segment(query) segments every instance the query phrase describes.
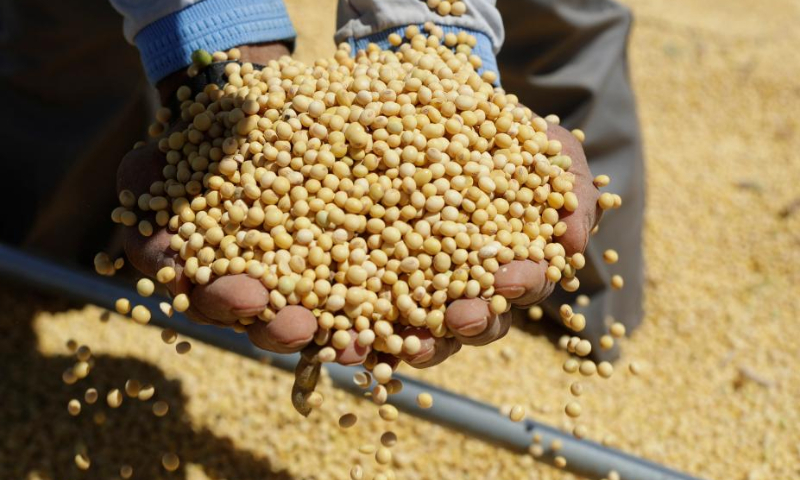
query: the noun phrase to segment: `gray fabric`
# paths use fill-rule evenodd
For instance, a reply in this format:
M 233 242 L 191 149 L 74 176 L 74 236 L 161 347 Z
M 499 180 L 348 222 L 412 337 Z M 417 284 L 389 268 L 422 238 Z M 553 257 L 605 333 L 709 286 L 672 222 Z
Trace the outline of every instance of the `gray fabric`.
M 579 275 L 581 290 L 575 294 L 568 294 L 560 289 L 542 306 L 550 315 L 558 319 L 557 310 L 562 303 L 572 302 L 578 293 L 589 295 L 592 303 L 586 308 L 574 307 L 587 316 L 586 338 L 595 339 L 606 332 L 606 322 L 612 318 L 625 324 L 629 331 L 640 323 L 642 316 L 643 273 L 642 236 L 644 205 L 644 165 L 641 146 L 641 139 L 634 98 L 628 74 L 627 41 L 632 19 L 629 9 L 609 0 L 499 0 L 498 7 L 506 26 L 506 40 L 498 58 L 504 89 L 518 95 L 523 102 L 542 115 L 557 113 L 566 129 L 581 128 L 586 134 L 585 150 L 593 173 L 611 175 L 612 183 L 606 190 L 622 195 L 623 206 L 604 215 L 598 233 L 591 239 L 587 253 L 587 267 Z M 605 265 L 601 253 L 609 247 L 619 251 L 620 259 L 616 265 Z M 622 291 L 610 290 L 610 277 L 614 274 L 621 274 L 626 282 Z M 600 357 L 612 358 L 617 355 L 616 349 Z
M 488 35 L 492 42 L 494 53 L 498 52 L 504 40 L 503 20 L 495 7 L 496 0 L 464 0 L 467 5 L 467 11 L 462 17 L 448 16 L 443 17 L 430 10 L 425 2 L 420 0 L 339 0 L 337 19 L 337 31 L 335 38 L 337 42 L 346 41 L 349 37 L 358 38 L 370 35 L 390 28 L 433 21 L 438 24 L 456 26 L 481 31 Z

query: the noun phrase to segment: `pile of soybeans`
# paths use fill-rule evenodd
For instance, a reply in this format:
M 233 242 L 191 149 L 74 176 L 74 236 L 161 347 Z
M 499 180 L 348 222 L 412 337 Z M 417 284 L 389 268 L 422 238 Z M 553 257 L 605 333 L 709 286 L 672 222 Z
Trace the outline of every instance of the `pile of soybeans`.
M 423 33 L 415 25 L 389 37 L 392 51 L 371 46 L 354 54 L 343 43 L 332 58 L 306 65 L 287 56 L 261 67 L 240 60 L 238 49 L 212 54 L 197 50 L 187 74 L 192 78 L 216 62 L 224 62 L 224 84 L 209 83 L 198 92 L 185 85 L 177 90 L 178 114 L 162 107 L 149 131 L 166 161 L 159 178 L 141 195 L 123 189 L 111 218 L 149 238 L 159 227 L 171 231 L 170 248 L 182 259 L 182 274 L 200 286 L 222 276 L 244 274 L 261 282 L 269 293 L 268 306 L 255 317 L 241 318 L 232 327 L 240 332 L 256 322 L 272 322 L 282 308 L 296 304 L 311 310 L 319 325 L 313 342 L 320 348 L 308 351 L 298 373 L 299 394 L 292 392 L 296 408 L 305 415 L 322 405 L 323 395 L 313 391 L 321 362 L 332 362 L 352 341 L 370 351 L 363 365 L 379 383 L 370 395 L 383 421 L 395 422 L 399 411 L 385 401 L 403 385 L 391 376 L 396 363 L 378 355 L 400 358 L 421 351 L 420 330 L 434 337 L 452 337 L 444 318 L 448 305 L 460 299 L 483 299 L 494 315 L 506 314 L 511 305 L 494 290 L 495 274 L 516 259 L 547 263 L 545 278 L 572 293 L 580 287 L 576 273 L 586 264 L 582 253 L 569 254 L 559 241 L 569 227 L 559 216 L 578 210 L 572 159 L 547 132 L 559 117 L 541 118 L 494 84 L 495 72 L 478 73 L 482 60 L 471 53 L 476 39 L 466 33 L 445 35 L 438 26 L 427 24 Z M 397 436 L 389 429 L 382 434 L 379 446 L 358 449 L 373 456 L 380 467 L 374 479 L 396 478 L 391 465 Z M 568 372 L 611 377 L 611 364 L 570 360 L 562 367 Z M 152 317 L 146 307 L 119 298 L 116 310 L 145 325 Z M 591 353 L 589 341 L 565 335 L 561 347 L 582 357 Z M 124 263 L 100 253 L 94 260 L 97 272 L 110 276 Z M 564 304 L 561 319 L 576 332 L 584 329 L 586 319 Z M 179 294 L 162 309 L 166 315 L 190 309 L 187 294 Z M 597 201 L 602 210 L 620 206 L 620 196 L 604 192 Z M 176 269 L 166 265 L 155 276 L 161 284 L 176 279 Z M 337 420 L 341 429 L 353 428 L 359 416 L 347 411 Z M 137 283 L 140 295 L 151 296 L 156 288 L 149 278 Z M 581 404 L 570 400 L 564 411 L 571 419 L 581 415 Z M 507 412 L 514 422 L 524 419 L 525 409 L 517 404 Z M 110 392 L 107 403 L 115 409 L 123 400 L 119 390 Z M 356 463 L 349 474 L 353 480 L 362 480 L 365 471 Z M 372 382 L 370 374 L 359 374 L 355 380 L 366 389 Z M 426 409 L 434 402 L 429 394 L 421 394 L 417 404 Z M 163 461 L 167 471 L 177 469 L 177 455 Z M 80 414 L 80 402 L 76 398 L 69 402 L 70 414 Z M 90 468 L 82 452 L 75 458 L 79 469 Z M 167 343 L 176 342 L 175 332 L 165 331 L 161 338 Z M 577 438 L 586 436 L 586 428 L 578 424 L 572 431 Z M 584 388 L 576 381 L 569 390 L 579 397 Z M 608 176 L 596 177 L 595 186 L 608 185 Z M 187 353 L 191 345 L 181 341 L 177 353 Z M 529 312 L 534 319 L 542 318 L 537 306 Z M 564 467 L 567 460 L 557 455 L 556 465 Z M 572 134 L 581 142 L 584 133 L 576 129 Z M 614 342 L 606 335 L 605 349 Z
M 496 77 L 491 71 L 479 76 L 480 59 L 471 52 L 476 40 L 466 33 L 445 35 L 431 23 L 426 34 L 413 26 L 389 39 L 396 49 L 383 51 L 374 45 L 353 55 L 344 43 L 332 58 L 309 65 L 285 57 L 260 67 L 238 61 L 239 52 L 196 52 L 190 76 L 215 61 L 225 62 L 226 85 L 210 84 L 198 93 L 185 86 L 176 91 L 180 109 L 177 119 L 164 107 L 150 131 L 166 159 L 162 177 L 139 197 L 124 190 L 111 218 L 148 236 L 161 227 L 173 232 L 170 245 L 183 261 L 183 275 L 202 286 L 224 275 L 245 274 L 261 281 L 269 293 L 269 304 L 257 317 L 241 318 L 233 327 L 241 332 L 253 322 L 270 322 L 286 305 L 301 305 L 312 311 L 320 324 L 314 342 L 322 348 L 317 358 L 329 363 L 352 341 L 372 351 L 364 364 L 371 370 L 378 362 L 379 352 L 395 356 L 418 353 L 421 340 L 415 335 L 401 335 L 406 328 L 426 329 L 435 337 L 451 336 L 444 321 L 447 305 L 461 298 L 483 298 L 497 315 L 511 308 L 505 298 L 494 291 L 495 273 L 513 260 L 548 261 L 546 278 L 570 292 L 579 289 L 576 273 L 586 262 L 580 253 L 569 256 L 558 240 L 568 229 L 560 214 L 578 209 L 570 157 L 562 152 L 562 142 L 547 137 L 548 121 L 519 103 L 517 97 L 491 85 Z M 602 209 L 619 207 L 621 199 L 605 192 L 598 202 Z M 114 273 L 111 261 L 101 255 L 95 261 L 100 273 Z M 173 267 L 164 267 L 156 277 L 164 284 L 176 277 Z M 184 312 L 189 306 L 185 293 L 174 298 L 173 309 Z M 140 305 L 133 309 L 133 318 L 145 324 L 151 316 Z M 154 288 L 145 280 L 138 291 L 148 296 Z M 579 332 L 586 322 L 571 324 L 571 311 L 564 321 Z M 594 182 L 601 187 L 609 181 L 602 175 Z M 118 312 L 125 314 L 131 306 L 125 301 Z M 582 131 L 572 133 L 582 141 Z

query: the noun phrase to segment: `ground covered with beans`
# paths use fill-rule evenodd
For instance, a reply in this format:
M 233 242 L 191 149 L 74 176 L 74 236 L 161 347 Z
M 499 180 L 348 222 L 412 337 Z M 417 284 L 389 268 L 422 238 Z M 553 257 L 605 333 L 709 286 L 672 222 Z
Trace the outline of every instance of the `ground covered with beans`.
M 800 90 L 795 86 L 800 66 L 791 60 L 799 34 L 792 27 L 800 12 L 791 1 L 776 1 L 771 9 L 751 1 L 730 1 L 723 12 L 712 2 L 631 2 L 638 17 L 630 54 L 647 149 L 648 206 L 645 238 L 648 267 L 645 323 L 623 345 L 623 356 L 612 379 L 582 378 L 581 417 L 587 436 L 704 478 L 749 480 L 796 477 L 800 471 L 800 374 L 794 366 L 800 346 L 800 300 L 795 292 L 800 281 L 800 195 L 793 179 L 800 177 L 800 125 L 794 113 L 800 105 Z M 0 295 L 0 398 L 5 399 L 0 414 L 0 477 L 34 479 L 91 478 L 286 479 L 346 479 L 353 464 L 374 465 L 373 455 L 358 453 L 363 444 L 378 446 L 386 425 L 374 405 L 335 390 L 324 379 L 318 390 L 327 398 L 323 407 L 304 420 L 289 403 L 292 375 L 195 342 L 185 355 L 163 342 L 158 328 L 142 326 L 92 307 L 78 309 L 4 286 Z M 575 377 L 560 370 L 568 355 L 550 342 L 541 326 L 520 318 L 505 340 L 480 348 L 465 347 L 453 360 L 428 371 L 402 371 L 507 409 L 520 404 L 531 417 L 564 428 L 573 425 L 564 412 Z M 455 432 L 402 415 L 390 428 L 398 436 L 393 458 L 398 479 L 510 478 L 565 479 L 573 476 Z M 300 22 L 300 54 L 313 58 L 326 53 L 304 41 Z M 354 412 L 359 422 L 345 431 L 339 429 L 340 416 Z M 65 385 L 64 371 L 84 372 L 89 376 Z M 86 390 L 92 386 L 99 394 L 94 404 L 87 401 Z M 632 360 L 643 370 L 637 377 L 627 371 Z M 81 402 L 77 416 L 71 399 Z

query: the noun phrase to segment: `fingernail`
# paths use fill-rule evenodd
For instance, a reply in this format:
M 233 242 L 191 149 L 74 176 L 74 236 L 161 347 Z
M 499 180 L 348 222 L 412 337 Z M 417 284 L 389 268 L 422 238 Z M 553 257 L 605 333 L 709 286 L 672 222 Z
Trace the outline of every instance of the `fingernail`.
M 418 364 L 426 362 L 430 360 L 433 356 L 435 352 L 435 348 L 428 348 L 427 350 L 419 352 L 415 354 L 408 357 L 409 363 L 414 364 Z
M 484 332 L 488 325 L 489 317 L 483 317 L 480 321 L 469 324 L 458 328 L 458 333 L 466 337 L 470 337 L 478 335 Z
M 241 317 L 251 317 L 257 315 L 263 311 L 265 307 L 249 307 L 251 308 L 239 309 L 232 309 L 231 312 L 235 315 Z
M 520 286 L 509 286 L 507 287 L 502 287 L 496 288 L 495 292 L 501 295 L 507 299 L 515 299 L 520 297 L 526 292 L 525 288 Z

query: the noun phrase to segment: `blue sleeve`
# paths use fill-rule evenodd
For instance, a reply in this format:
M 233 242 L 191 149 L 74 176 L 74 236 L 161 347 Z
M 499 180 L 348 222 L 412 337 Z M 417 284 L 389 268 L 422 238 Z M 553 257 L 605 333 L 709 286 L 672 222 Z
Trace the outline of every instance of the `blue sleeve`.
M 199 48 L 211 52 L 225 50 L 239 45 L 284 40 L 294 40 L 296 34 L 282 0 L 204 0 L 159 19 L 143 28 L 135 36 L 134 41 L 140 52 L 142 63 L 148 79 L 152 85 L 170 74 L 188 66 L 191 62 L 191 53 Z

